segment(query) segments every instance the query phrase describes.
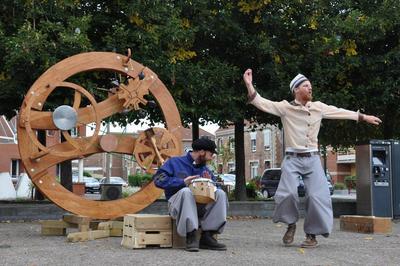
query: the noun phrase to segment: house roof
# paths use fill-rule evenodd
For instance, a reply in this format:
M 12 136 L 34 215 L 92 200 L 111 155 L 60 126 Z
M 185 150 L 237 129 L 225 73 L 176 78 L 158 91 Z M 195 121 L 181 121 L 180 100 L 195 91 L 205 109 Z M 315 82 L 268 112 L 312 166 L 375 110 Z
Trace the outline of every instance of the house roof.
M 189 128 L 183 128 L 185 127 L 180 128 L 180 132 L 182 137 L 182 140 L 192 140 L 192 129 L 190 125 Z M 212 138 L 210 139 L 215 139 L 215 135 L 203 129 L 199 128 L 199 135 L 200 137 L 205 136 Z

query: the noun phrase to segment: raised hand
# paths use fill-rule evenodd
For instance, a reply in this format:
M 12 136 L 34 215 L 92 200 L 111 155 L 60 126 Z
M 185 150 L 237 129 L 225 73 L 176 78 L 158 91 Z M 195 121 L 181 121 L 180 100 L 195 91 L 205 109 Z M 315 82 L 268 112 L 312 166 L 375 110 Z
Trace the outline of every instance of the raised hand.
M 248 86 L 252 84 L 252 71 L 251 69 L 247 69 L 244 73 L 243 75 L 243 79 L 247 87 Z

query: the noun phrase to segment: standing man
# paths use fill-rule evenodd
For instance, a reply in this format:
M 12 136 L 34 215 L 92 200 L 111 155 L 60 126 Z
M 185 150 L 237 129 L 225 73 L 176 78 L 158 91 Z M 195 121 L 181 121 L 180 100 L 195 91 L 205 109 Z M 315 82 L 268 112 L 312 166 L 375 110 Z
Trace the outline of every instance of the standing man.
M 215 239 L 213 234 L 221 234 L 226 223 L 226 218 L 228 202 L 225 192 L 218 188 L 215 193 L 215 202 L 207 204 L 196 204 L 195 199 L 191 191 L 188 187 L 192 180 L 200 177 L 212 179 L 215 183 L 216 179 L 206 165 L 207 161 L 211 161 L 216 151 L 216 146 L 213 141 L 205 138 L 199 138 L 192 143 L 193 152 L 189 152 L 184 156 L 170 158 L 157 172 L 153 178 L 156 186 L 160 188 L 164 189 L 166 198 L 168 201 L 169 213 L 172 218 L 176 220 L 177 232 L 181 237 L 186 237 L 186 251 L 198 251 L 199 247 L 203 249 L 220 250 L 226 250 L 226 246 Z M 196 238 L 196 232 L 199 228 L 199 224 L 202 230 L 200 241 Z
M 244 81 L 248 91 L 248 102 L 255 106 L 260 110 L 280 117 L 284 130 L 285 146 L 285 157 L 282 163 L 282 169 L 281 179 L 275 197 L 276 206 L 273 218 L 274 223 L 281 222 L 288 224 L 288 228 L 283 238 L 283 243 L 288 245 L 293 242 L 297 222 L 299 218 L 298 205 L 299 201 L 297 188 L 299 184 L 299 176 L 303 177 L 307 195 L 306 194 L 304 229 L 307 239 L 300 245 L 304 248 L 312 248 L 318 245 L 316 235 L 328 237 L 332 230 L 333 222 L 333 216 L 331 199 L 325 175 L 320 160 L 317 137 L 322 119 L 348 119 L 358 121 L 364 121 L 378 126 L 382 121 L 376 117 L 327 105 L 318 101 L 312 103 L 312 87 L 310 82 L 304 75 L 299 74 L 291 81 L 289 87 L 295 99 L 289 103 L 285 100 L 278 102 L 271 101 L 260 96 L 252 85 L 252 69 L 247 69 L 243 76 Z

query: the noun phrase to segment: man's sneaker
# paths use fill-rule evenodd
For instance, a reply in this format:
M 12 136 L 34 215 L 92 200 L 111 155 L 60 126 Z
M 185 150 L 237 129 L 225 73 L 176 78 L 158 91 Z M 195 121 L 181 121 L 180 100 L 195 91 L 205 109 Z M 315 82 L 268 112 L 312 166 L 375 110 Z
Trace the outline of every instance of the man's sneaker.
M 325 233 L 321 235 L 325 238 L 328 238 L 330 234 L 329 233 Z
M 218 242 L 213 236 L 212 232 L 210 231 L 203 231 L 200 240 L 200 248 L 203 249 L 217 250 L 222 251 L 227 249 L 225 244 L 219 243 Z
M 316 239 L 316 236 L 312 234 L 307 234 L 306 237 L 305 241 L 302 242 L 301 247 L 304 248 L 314 248 L 318 246 L 318 243 Z
M 294 239 L 294 237 L 296 229 L 296 225 L 295 223 L 293 224 L 289 224 L 286 232 L 283 237 L 283 242 L 285 245 L 289 245 L 289 244 L 293 243 Z
M 199 242 L 196 238 L 196 230 L 193 231 L 188 233 L 187 232 L 186 239 L 186 251 L 194 252 L 198 252 L 199 250 Z

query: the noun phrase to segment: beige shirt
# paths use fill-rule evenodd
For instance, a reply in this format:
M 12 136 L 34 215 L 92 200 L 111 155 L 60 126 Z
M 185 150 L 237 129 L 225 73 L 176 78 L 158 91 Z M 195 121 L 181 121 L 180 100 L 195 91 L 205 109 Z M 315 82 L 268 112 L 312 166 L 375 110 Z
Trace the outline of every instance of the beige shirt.
M 255 98 L 250 103 L 263 111 L 280 117 L 283 125 L 286 151 L 305 151 L 318 150 L 318 135 L 322 118 L 323 119 L 343 119 L 358 120 L 359 113 L 357 112 L 351 111 L 322 103 L 318 101 L 314 102 L 309 102 L 304 106 L 298 102 L 296 100 L 290 103 L 285 100 L 279 102 L 275 102 L 264 98 L 257 94 Z

